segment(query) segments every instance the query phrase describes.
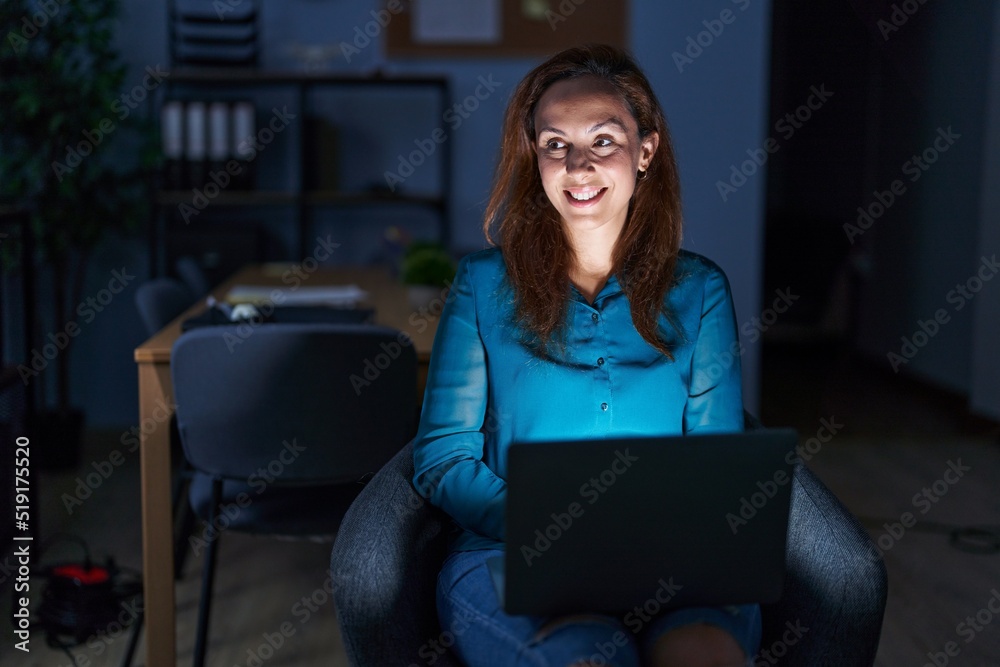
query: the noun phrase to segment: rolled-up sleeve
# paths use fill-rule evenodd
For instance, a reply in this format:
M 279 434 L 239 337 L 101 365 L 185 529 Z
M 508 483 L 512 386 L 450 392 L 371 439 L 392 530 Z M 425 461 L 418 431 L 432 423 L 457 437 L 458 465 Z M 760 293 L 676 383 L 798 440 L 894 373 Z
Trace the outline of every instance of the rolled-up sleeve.
M 459 526 L 497 540 L 503 540 L 506 485 L 483 461 L 484 439 L 483 427 L 487 411 L 488 392 L 487 357 L 479 330 L 476 309 L 475 285 L 467 257 L 460 262 L 436 331 L 428 373 L 419 428 L 414 444 L 414 484 L 419 493 L 451 516 Z
M 734 306 L 728 281 L 722 270 L 714 266 L 705 281 L 699 329 L 691 360 L 690 385 L 684 412 L 684 428 L 686 433 L 734 431 L 743 431 L 743 416 L 741 354 Z

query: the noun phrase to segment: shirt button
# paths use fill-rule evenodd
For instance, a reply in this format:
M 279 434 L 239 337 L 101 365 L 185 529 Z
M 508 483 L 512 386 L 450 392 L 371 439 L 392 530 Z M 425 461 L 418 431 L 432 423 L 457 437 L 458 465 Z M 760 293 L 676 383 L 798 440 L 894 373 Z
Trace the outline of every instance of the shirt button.
M 592 313 L 592 319 L 594 323 L 598 322 L 599 318 L 598 314 L 596 313 Z
M 603 357 L 599 357 L 597 361 L 598 366 L 603 366 L 603 365 L 605 361 Z
M 608 403 L 604 402 L 601 405 L 601 407 L 602 411 L 606 411 L 608 408 Z

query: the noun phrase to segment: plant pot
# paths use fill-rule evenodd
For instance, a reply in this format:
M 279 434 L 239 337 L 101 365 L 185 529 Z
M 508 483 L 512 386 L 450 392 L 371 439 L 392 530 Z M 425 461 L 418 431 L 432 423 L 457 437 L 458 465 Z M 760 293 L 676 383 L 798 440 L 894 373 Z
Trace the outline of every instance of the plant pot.
M 447 288 L 438 286 L 426 285 L 408 285 L 407 288 L 409 303 L 412 309 L 416 311 L 428 309 L 431 303 L 437 300 L 441 301 L 442 307 L 447 294 Z
M 79 465 L 81 452 L 84 417 L 82 410 L 72 408 L 64 412 L 56 411 L 41 412 L 35 415 L 29 427 L 32 438 L 32 465 L 44 470 L 67 470 L 74 469 Z

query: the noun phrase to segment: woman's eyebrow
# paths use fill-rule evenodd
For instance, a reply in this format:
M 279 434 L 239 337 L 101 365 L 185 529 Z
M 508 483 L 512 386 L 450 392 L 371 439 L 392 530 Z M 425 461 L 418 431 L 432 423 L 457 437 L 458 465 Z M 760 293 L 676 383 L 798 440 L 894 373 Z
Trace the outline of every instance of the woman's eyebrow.
M 596 124 L 587 130 L 587 133 L 592 133 L 608 126 L 614 126 L 627 135 L 628 131 L 623 121 L 617 117 L 611 117 Z M 566 134 L 562 130 L 549 126 L 538 129 L 538 134 L 540 135 L 546 132 L 553 133 L 559 135 Z
M 611 117 L 595 125 L 588 130 L 589 134 L 610 125 L 616 126 L 622 132 L 626 134 L 629 133 L 623 121 L 617 117 Z

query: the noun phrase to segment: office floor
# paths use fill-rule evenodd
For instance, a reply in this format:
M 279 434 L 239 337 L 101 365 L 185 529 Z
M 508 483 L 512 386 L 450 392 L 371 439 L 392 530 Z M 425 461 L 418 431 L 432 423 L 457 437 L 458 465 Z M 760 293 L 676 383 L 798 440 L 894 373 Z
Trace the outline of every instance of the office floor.
M 803 441 L 817 433 L 824 420 L 838 431 L 807 464 L 862 522 L 882 550 L 889 574 L 889 594 L 876 666 L 885 667 L 905 665 L 1000 666 L 1000 617 L 986 608 L 994 594 L 1000 604 L 1000 553 L 972 554 L 949 545 L 951 527 L 988 526 L 1000 531 L 1000 494 L 995 493 L 1000 465 L 1000 426 L 965 415 L 964 400 L 895 375 L 881 365 L 827 346 L 788 345 L 763 347 L 762 420 L 767 425 L 796 427 Z M 909 528 L 900 525 L 903 514 L 909 512 L 917 522 Z M 965 620 L 978 615 L 979 632 Z M 951 464 L 965 470 L 957 480 Z M 951 655 L 943 654 L 951 641 Z
M 822 348 L 765 346 L 761 414 L 764 424 L 795 426 L 806 440 L 825 423 L 836 426 L 837 434 L 817 451 L 808 464 L 883 543 L 890 576 L 890 594 L 877 664 L 884 667 L 921 666 L 953 641 L 959 655 L 948 658 L 950 666 L 1000 665 L 1000 618 L 994 619 L 986 606 L 1000 582 L 1000 554 L 974 555 L 953 549 L 938 524 L 1000 526 L 1000 497 L 994 487 L 1000 471 L 1000 428 L 962 417 L 961 401 L 889 375 L 865 361 Z M 325 589 L 329 545 L 278 541 L 233 534 L 222 539 L 208 664 L 221 666 L 346 665 L 333 608 Z M 91 433 L 88 439 L 81 469 L 67 473 L 43 473 L 38 480 L 45 499 L 37 517 L 46 536 L 63 531 L 84 537 L 98 563 L 111 554 L 122 567 L 141 567 L 138 453 L 126 453 L 124 462 L 69 514 L 64 500 L 77 494 L 78 481 L 121 447 L 119 433 Z M 178 665 L 190 665 L 200 580 L 200 559 L 190 557 L 178 589 Z M 30 655 L 16 651 L 9 623 L 0 628 L 0 664 L 48 667 L 73 665 L 66 653 L 46 647 L 39 631 L 33 635 Z M 77 665 L 100 667 L 120 664 L 128 633 L 92 640 L 72 651 Z M 970 470 L 923 513 L 912 497 L 930 486 L 958 459 Z M 43 562 L 78 558 L 78 548 L 69 542 L 54 542 Z M 917 525 L 894 538 L 885 528 L 908 510 L 917 517 Z M 9 617 L 10 582 L 0 587 L 0 609 Z M 980 612 L 980 631 L 958 625 Z M 144 664 L 141 641 L 135 665 Z

